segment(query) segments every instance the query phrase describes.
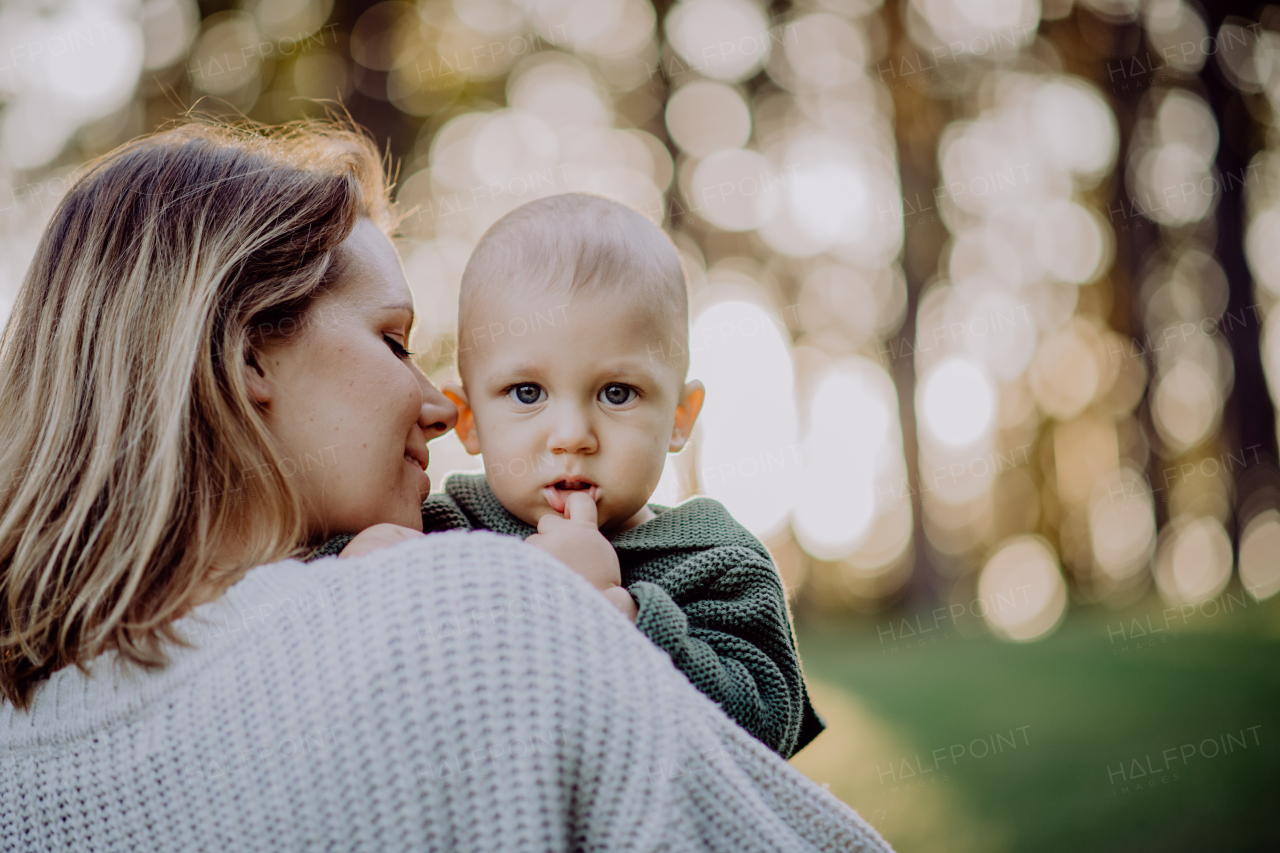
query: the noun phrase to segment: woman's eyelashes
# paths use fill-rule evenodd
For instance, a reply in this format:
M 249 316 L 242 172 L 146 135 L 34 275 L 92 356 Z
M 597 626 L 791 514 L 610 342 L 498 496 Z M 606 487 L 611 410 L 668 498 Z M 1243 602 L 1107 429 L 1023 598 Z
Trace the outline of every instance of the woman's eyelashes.
M 407 350 L 398 342 L 389 336 L 384 334 L 383 338 L 396 356 L 401 359 L 408 359 L 415 354 Z

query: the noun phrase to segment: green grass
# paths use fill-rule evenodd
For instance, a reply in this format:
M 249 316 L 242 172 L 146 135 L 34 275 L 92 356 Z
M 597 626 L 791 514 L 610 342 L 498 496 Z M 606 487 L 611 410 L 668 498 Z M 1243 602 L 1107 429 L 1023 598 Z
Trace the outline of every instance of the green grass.
M 1152 601 L 1122 614 L 1081 607 L 1051 636 L 1030 644 L 1009 644 L 983 635 L 964 637 L 955 628 L 972 631 L 972 624 L 947 625 L 905 641 L 882 635 L 905 614 L 837 626 L 804 621 L 796 626 L 806 676 L 851 696 L 890 736 L 859 732 L 859 736 L 883 739 L 873 760 L 855 755 L 849 739 L 825 734 L 804 752 L 842 749 L 850 753 L 846 763 L 825 755 L 834 790 L 870 820 L 900 812 L 881 829 L 902 853 L 948 849 L 1103 852 L 1280 850 L 1280 599 L 1256 605 L 1211 617 L 1195 614 L 1182 623 L 1175 614 L 1166 631 L 1133 640 L 1118 636 L 1119 621 L 1151 616 L 1154 627 L 1162 627 L 1160 605 Z M 1160 770 L 1164 751 L 1190 743 L 1212 754 L 1206 738 L 1222 738 L 1229 732 L 1237 738 L 1230 753 L 1172 758 L 1169 770 L 1129 780 L 1112 773 L 1123 764 L 1129 776 L 1134 760 Z M 938 835 L 957 814 L 986 833 L 984 842 L 952 843 Z M 1015 747 L 977 758 L 977 740 L 1025 727 Z M 883 771 L 905 759 L 936 772 L 900 782 Z M 938 811 L 942 825 L 925 832 L 912 822 L 912 811 Z M 911 787 L 927 777 L 931 791 L 923 801 Z M 953 744 L 967 745 L 954 763 L 948 758 Z

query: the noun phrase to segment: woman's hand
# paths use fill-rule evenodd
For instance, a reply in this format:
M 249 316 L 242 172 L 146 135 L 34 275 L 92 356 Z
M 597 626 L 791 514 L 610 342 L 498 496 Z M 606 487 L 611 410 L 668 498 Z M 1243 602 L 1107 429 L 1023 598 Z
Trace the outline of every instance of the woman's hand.
M 420 531 L 390 523 L 380 523 L 371 526 L 362 531 L 349 542 L 337 556 L 344 558 L 357 557 L 385 547 L 397 544 L 408 539 L 423 537 L 426 535 Z

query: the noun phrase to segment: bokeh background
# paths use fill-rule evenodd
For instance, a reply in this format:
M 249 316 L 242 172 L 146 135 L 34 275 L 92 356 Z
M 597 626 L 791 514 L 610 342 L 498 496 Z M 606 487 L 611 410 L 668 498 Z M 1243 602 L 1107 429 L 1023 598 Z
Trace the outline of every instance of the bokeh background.
M 44 224 L 82 162 L 191 112 L 274 123 L 342 111 L 369 130 L 398 171 L 402 256 L 420 317 L 413 344 L 434 379 L 452 378 L 458 281 L 471 247 L 494 219 L 536 196 L 578 190 L 619 198 L 666 228 L 682 255 L 693 295 L 691 370 L 710 390 L 693 446 L 670 460 L 655 501 L 712 495 L 771 547 L 789 590 L 806 672 L 830 729 L 793 762 L 855 807 L 903 851 L 1280 850 L 1280 482 L 1275 404 L 1280 372 L 1280 5 L 1174 0 L 451 0 L 408 2 L 121 0 L 0 2 L 0 319 L 6 315 Z M 432 445 L 432 479 L 481 466 L 450 436 Z

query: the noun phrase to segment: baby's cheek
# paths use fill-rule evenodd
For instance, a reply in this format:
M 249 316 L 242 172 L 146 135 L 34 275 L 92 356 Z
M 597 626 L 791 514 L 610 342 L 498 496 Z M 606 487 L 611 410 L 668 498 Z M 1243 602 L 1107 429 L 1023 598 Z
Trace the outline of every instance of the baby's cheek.
M 649 446 L 636 449 L 634 453 L 628 455 L 625 479 L 629 492 L 642 503 L 646 502 L 656 488 L 663 471 L 666 453 L 665 447 Z

